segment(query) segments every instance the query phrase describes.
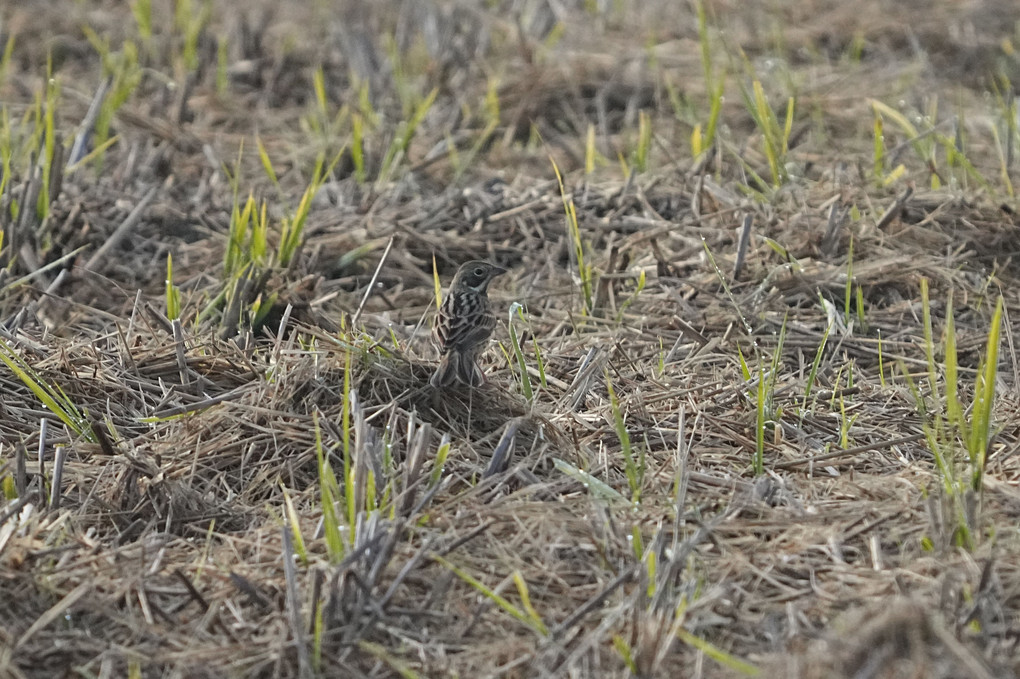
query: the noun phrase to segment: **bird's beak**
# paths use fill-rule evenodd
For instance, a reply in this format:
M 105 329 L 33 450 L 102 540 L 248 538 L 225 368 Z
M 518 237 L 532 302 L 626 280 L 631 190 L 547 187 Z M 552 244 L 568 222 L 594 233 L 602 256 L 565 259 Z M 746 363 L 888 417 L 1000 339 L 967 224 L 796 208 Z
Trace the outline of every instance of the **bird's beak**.
M 492 278 L 500 276 L 508 272 L 507 268 L 496 266 L 492 266 L 492 270 L 491 274 Z

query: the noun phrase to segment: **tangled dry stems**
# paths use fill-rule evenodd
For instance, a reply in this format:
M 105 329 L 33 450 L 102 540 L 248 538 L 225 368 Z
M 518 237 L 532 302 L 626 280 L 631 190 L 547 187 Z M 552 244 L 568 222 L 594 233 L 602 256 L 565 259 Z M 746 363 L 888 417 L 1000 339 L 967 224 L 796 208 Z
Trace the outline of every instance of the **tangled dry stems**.
M 458 185 L 452 167 L 425 154 L 444 136 L 438 121 L 423 134 L 412 171 L 372 188 L 337 175 L 319 192 L 296 264 L 265 279 L 280 307 L 251 342 L 220 338 L 213 323 L 195 321 L 199 308 L 223 288 L 219 277 L 232 196 L 214 159 L 233 158 L 253 101 L 269 149 L 299 165 L 310 153 L 294 136 L 313 64 L 320 60 L 335 95 L 349 90 L 349 68 L 384 79 L 345 36 L 343 56 L 277 51 L 251 36 L 286 30 L 293 6 L 243 20 L 238 43 L 263 53 L 233 74 L 236 97 L 217 101 L 205 90 L 180 105 L 194 120 L 130 108 L 118 118 L 126 141 L 111 152 L 104 173 L 67 176 L 49 222 L 63 252 L 99 249 L 154 186 L 152 202 L 130 236 L 93 267 L 72 266 L 52 291 L 39 279 L 2 289 L 5 338 L 45 384 L 57 386 L 84 415 L 81 435 L 60 425 L 19 378 L 0 370 L 0 475 L 25 480 L 19 497 L 0 508 L 0 671 L 14 676 L 119 675 L 138 665 L 145 676 L 309 676 L 388 676 L 405 669 L 427 676 L 596 676 L 737 675 L 677 636 L 685 634 L 759 667 L 764 676 L 1015 676 L 1018 557 L 1017 375 L 1012 335 L 1007 327 L 984 491 L 971 508 L 982 536 L 972 551 L 959 549 L 910 381 L 925 371 L 919 280 L 928 278 L 937 323 L 952 289 L 963 381 L 972 383 L 988 330 L 990 296 L 1003 294 L 1008 320 L 1017 314 L 1014 205 L 977 190 L 917 190 L 898 206 L 902 189 L 878 189 L 852 167 L 868 161 L 858 143 L 872 116 L 855 96 L 826 92 L 832 77 L 868 84 L 878 98 L 919 67 L 914 55 L 873 26 L 873 44 L 889 64 L 830 70 L 803 93 L 824 111 L 824 130 L 849 146 L 835 154 L 826 138 L 810 133 L 797 153 L 804 173 L 761 206 L 739 195 L 740 164 L 703 165 L 664 151 L 664 168 L 629 178 L 569 173 L 568 185 L 598 278 L 592 309 L 584 309 L 548 150 L 569 170 L 582 166 L 583 137 L 592 119 L 610 149 L 627 135 L 638 107 L 668 109 L 648 72 L 634 74 L 631 37 L 613 34 L 615 59 L 588 59 L 570 31 L 554 64 L 534 60 L 503 88 L 502 136 Z M 546 382 L 531 405 L 524 399 L 511 352 L 489 351 L 486 387 L 438 395 L 426 386 L 433 363 L 425 324 L 432 306 L 432 256 L 446 275 L 467 257 L 491 257 L 514 268 L 492 297 L 528 305 L 523 347 L 539 346 Z M 431 53 L 452 92 L 436 118 L 455 118 L 457 96 L 485 85 L 463 55 L 483 51 L 478 25 L 499 28 L 503 19 L 458 6 L 441 24 L 457 38 Z M 779 357 L 771 400 L 778 419 L 765 446 L 766 476 L 754 478 L 755 385 L 741 376 L 740 356 Z M 326 545 L 317 440 L 359 512 L 341 527 L 348 544 L 339 556 Z M 185 307 L 181 340 L 162 313 L 163 263 L 171 251 Z M 840 325 L 852 234 L 854 279 L 863 291 L 867 327 Z M 518 573 L 544 630 L 514 618 L 457 574 L 459 570 L 523 610 Z M 848 21 L 843 8 L 825 7 L 831 22 L 802 20 L 790 40 L 820 46 L 822 27 Z M 643 466 L 637 503 L 614 411 L 619 411 Z M 729 26 L 750 54 L 766 50 L 749 9 Z M 732 276 L 742 215 L 753 216 L 752 250 L 739 276 Z M 700 65 L 690 48 L 665 43 L 657 57 L 696 74 Z M 68 451 L 57 506 L 46 510 L 55 447 Z M 50 419 L 43 470 L 34 457 L 42 418 Z M 527 137 L 534 123 L 547 143 L 539 152 L 511 141 Z M 765 159 L 750 142 L 740 156 L 748 167 L 764 167 Z M 738 133 L 748 122 L 732 101 L 723 115 Z M 958 48 L 933 39 L 924 43 L 938 61 Z M 824 341 L 816 384 L 805 400 L 812 360 Z M 366 287 L 388 242 L 393 242 L 373 290 Z M 916 78 L 927 88 L 950 87 L 929 72 Z M 990 149 L 972 148 L 976 160 L 994 168 Z M 447 440 L 453 449 L 439 470 L 435 455 Z M 402 8 L 396 25 L 414 24 L 414 11 Z M 368 25 L 389 20 L 383 11 L 358 19 Z M 865 215 L 855 222 L 840 219 L 853 205 Z M 248 144 L 247 177 L 259 174 Z M 366 298 L 356 331 L 347 322 Z M 24 61 L 40 64 L 29 41 Z

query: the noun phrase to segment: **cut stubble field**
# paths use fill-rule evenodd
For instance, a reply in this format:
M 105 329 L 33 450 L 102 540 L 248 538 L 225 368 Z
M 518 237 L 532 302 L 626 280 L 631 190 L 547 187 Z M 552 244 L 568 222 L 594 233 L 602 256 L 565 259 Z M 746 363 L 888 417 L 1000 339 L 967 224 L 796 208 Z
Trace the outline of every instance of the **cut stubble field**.
M 723 0 L 448 2 L 108 2 L 31 0 L 0 7 L 0 677 L 706 677 L 1005 678 L 1020 675 L 1020 376 L 1011 321 L 1020 313 L 1017 171 L 1020 10 L 1010 2 L 730 2 Z M 431 321 L 458 265 L 479 258 L 509 269 L 488 289 L 499 323 L 481 359 L 484 385 L 435 389 Z

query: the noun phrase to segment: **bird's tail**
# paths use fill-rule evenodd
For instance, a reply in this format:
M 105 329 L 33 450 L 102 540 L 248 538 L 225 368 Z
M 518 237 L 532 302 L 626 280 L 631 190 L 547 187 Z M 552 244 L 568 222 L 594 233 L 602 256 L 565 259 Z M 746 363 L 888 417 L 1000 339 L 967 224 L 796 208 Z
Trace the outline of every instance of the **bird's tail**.
M 451 386 L 456 382 L 473 387 L 481 386 L 484 382 L 483 373 L 476 363 L 474 353 L 451 350 L 442 356 L 439 366 L 431 378 L 429 383 L 436 388 L 443 388 Z

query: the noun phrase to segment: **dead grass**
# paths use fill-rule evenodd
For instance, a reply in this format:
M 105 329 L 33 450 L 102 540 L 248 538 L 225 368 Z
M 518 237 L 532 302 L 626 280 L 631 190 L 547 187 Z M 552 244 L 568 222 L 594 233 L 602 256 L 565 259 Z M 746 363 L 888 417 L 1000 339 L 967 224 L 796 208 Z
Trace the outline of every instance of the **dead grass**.
M 628 10 L 566 2 L 480 9 L 471 3 L 278 4 L 241 11 L 219 2 L 197 43 L 200 67 L 187 76 L 177 56 L 184 39 L 160 13 L 141 85 L 117 115 L 106 160 L 65 175 L 43 223 L 11 216 L 39 180 L 16 166 L 0 207 L 0 335 L 42 383 L 60 391 L 82 414 L 80 433 L 62 424 L 14 371 L 0 370 L 0 599 L 0 676 L 642 676 L 939 677 L 1014 677 L 1019 673 L 1020 541 L 1019 376 L 1010 321 L 1020 313 L 1016 200 L 1006 191 L 989 126 L 997 124 L 992 76 L 1018 79 L 1012 4 L 904 3 L 780 3 L 767 12 L 720 0 L 709 7 L 718 64 L 730 71 L 722 144 L 701 160 L 689 157 L 693 121 L 708 110 L 696 19 L 688 6 L 650 1 Z M 1006 311 L 984 487 L 966 498 L 977 544 L 967 551 L 954 540 L 954 517 L 924 432 L 939 396 L 928 393 L 920 279 L 929 280 L 937 341 L 952 290 L 961 385 L 973 385 L 998 295 Z M 71 140 L 101 79 L 100 60 L 79 29 L 84 23 L 116 46 L 135 35 L 128 9 L 100 4 L 34 2 L 0 10 L 0 41 L 17 38 L 0 97 L 11 121 L 22 121 L 43 84 L 48 53 L 63 89 L 57 128 Z M 480 256 L 511 267 L 491 295 L 503 311 L 515 300 L 527 306 L 522 345 L 537 396 L 526 402 L 503 316 L 495 345 L 486 355 L 488 383 L 476 391 L 437 395 L 426 385 L 434 357 L 427 331 L 433 298 L 432 258 L 445 282 L 460 261 Z M 242 302 L 278 295 L 264 324 L 221 338 L 218 313 L 197 317 L 229 285 L 221 271 L 235 193 L 264 197 L 274 226 L 296 206 L 319 153 L 340 158 L 313 202 L 299 255 L 288 269 L 268 267 Z M 873 177 L 871 97 L 918 116 L 938 100 L 937 126 L 958 121 L 969 160 L 989 187 L 940 165 L 941 188 L 901 132 L 886 120 L 886 146 L 906 176 L 882 188 Z M 345 104 L 376 127 L 363 146 L 366 174 L 374 180 L 407 110 L 407 92 L 439 93 L 391 180 L 358 183 L 351 141 L 315 132 L 314 70 L 321 67 L 331 116 Z M 752 67 L 776 105 L 795 91 L 798 113 L 788 161 L 792 181 L 756 202 L 750 172 L 768 176 L 761 140 L 736 90 Z M 564 172 L 596 283 L 592 310 L 586 312 L 550 154 Z M 625 176 L 617 164 L 634 153 L 641 109 L 653 121 L 652 170 Z M 754 477 L 759 365 L 770 385 L 763 476 Z M 340 550 L 330 543 L 320 449 L 337 477 Z M 184 309 L 179 328 L 165 317 L 166 255 L 171 254 Z M 747 259 L 733 276 L 744 216 L 753 218 Z M 584 174 L 589 126 L 603 163 Z M 279 185 L 265 178 L 254 135 L 271 156 Z M 51 496 L 56 450 L 65 455 L 58 492 Z M 665 85 L 677 86 L 686 111 L 676 112 Z M 853 304 L 845 309 L 851 238 Z M 217 73 L 218 44 L 226 44 L 225 72 Z M 136 223 L 128 215 L 153 191 Z M 128 221 L 101 258 L 92 256 Z

